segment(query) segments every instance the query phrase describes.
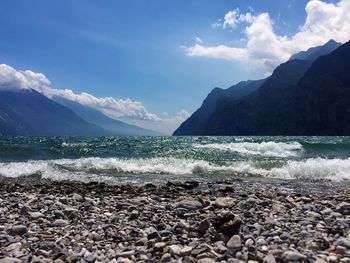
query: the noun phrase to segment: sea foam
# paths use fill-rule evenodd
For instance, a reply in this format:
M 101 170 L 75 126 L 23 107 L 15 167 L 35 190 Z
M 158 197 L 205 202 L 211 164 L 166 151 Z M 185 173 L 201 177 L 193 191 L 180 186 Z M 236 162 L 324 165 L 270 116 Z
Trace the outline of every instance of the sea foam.
M 233 162 L 220 165 L 215 164 L 202 160 L 196 160 L 172 158 L 146 158 L 134 159 L 100 158 L 94 158 L 67 159 L 49 160 L 35 160 L 23 162 L 16 162 L 0 163 L 0 175 L 4 177 L 22 177 L 34 175 L 39 175 L 43 178 L 57 180 L 106 181 L 110 180 L 113 181 L 116 176 L 130 175 L 145 176 L 152 180 L 152 175 L 166 175 L 179 176 L 177 177 L 200 175 L 204 178 L 210 179 L 214 176 L 216 177 L 229 178 L 233 176 L 243 177 L 248 176 L 266 177 L 288 179 L 326 179 L 338 181 L 341 180 L 350 180 L 350 159 L 331 159 L 313 158 L 299 161 L 289 160 L 285 164 L 278 167 L 272 167 L 269 169 L 264 169 L 256 163 L 250 161 L 240 162 Z
M 222 151 L 236 152 L 236 153 L 247 156 L 250 155 L 272 157 L 292 157 L 297 156 L 303 151 L 303 147 L 300 143 L 296 142 L 285 143 L 281 142 L 275 142 L 269 141 L 267 142 L 256 143 L 252 142 L 226 143 L 199 144 L 194 144 L 193 147 L 203 149 Z

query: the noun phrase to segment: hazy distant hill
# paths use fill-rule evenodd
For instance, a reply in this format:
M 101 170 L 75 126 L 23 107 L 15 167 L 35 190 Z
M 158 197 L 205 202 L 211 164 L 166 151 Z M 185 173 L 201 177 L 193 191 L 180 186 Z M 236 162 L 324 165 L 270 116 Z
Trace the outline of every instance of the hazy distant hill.
M 90 123 L 92 123 L 101 127 L 105 130 L 111 135 L 132 136 L 150 136 L 159 135 L 161 134 L 151 130 L 144 129 L 135 125 L 131 125 L 111 118 L 105 115 L 101 112 L 97 110 L 87 106 L 82 105 L 77 102 L 65 99 L 61 97 L 53 97 L 53 100 L 69 108 L 79 116 Z
M 174 135 L 337 135 L 350 134 L 348 115 L 349 108 L 347 106 L 349 99 L 346 86 L 350 60 L 347 54 L 349 43 L 337 48 L 340 44 L 330 41 L 323 46 L 310 49 L 292 56 L 290 60 L 278 66 L 270 77 L 248 95 L 240 97 L 224 96 L 217 100 L 215 106 L 211 106 L 210 113 L 200 125 L 192 120 L 196 117 L 195 113 L 176 130 Z M 315 56 L 322 56 L 315 60 Z M 330 52 L 332 54 L 324 55 Z
M 51 100 L 34 90 L 26 90 L 15 89 L 11 90 L 0 90 L 0 135 L 43 135 L 52 136 L 67 135 L 71 136 L 76 135 L 102 135 L 106 133 L 103 129 L 82 119 L 69 109 Z

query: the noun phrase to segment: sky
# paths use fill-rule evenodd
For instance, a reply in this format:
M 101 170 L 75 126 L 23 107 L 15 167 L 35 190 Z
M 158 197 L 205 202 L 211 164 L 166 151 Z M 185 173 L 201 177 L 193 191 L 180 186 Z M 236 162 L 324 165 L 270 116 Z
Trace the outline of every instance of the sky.
M 350 39 L 350 0 L 163 0 L 107 0 L 103 1 L 85 0 L 35 1 L 15 0 L 1 0 L 0 9 L 0 86 L 8 86 L 13 83 L 22 88 L 35 88 L 47 96 L 62 96 L 100 110 L 111 117 L 169 134 L 184 120 L 199 107 L 210 90 L 215 87 L 227 88 L 240 81 L 263 78 L 271 74 L 274 68 L 295 53 L 313 46 L 321 45 L 331 39 L 344 43 Z

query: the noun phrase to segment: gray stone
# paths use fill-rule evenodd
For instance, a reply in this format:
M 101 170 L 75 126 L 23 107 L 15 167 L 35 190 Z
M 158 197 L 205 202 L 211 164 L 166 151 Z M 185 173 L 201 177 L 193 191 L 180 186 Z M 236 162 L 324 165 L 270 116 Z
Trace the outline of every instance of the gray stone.
M 166 243 L 164 242 L 158 242 L 156 243 L 155 243 L 154 247 L 154 251 L 163 251 L 164 247 L 165 249 Z
M 160 234 L 154 229 L 154 230 L 150 232 L 147 236 L 148 240 L 154 239 L 158 239 L 156 240 L 161 241 L 162 239 Z
M 27 233 L 28 231 L 27 227 L 23 225 L 16 225 L 9 229 L 9 234 L 13 236 L 18 235 L 22 236 L 23 235 Z
M 161 263 L 170 262 L 171 260 L 171 255 L 168 253 L 164 253 L 159 262 Z
M 40 218 L 44 218 L 45 217 L 44 214 L 43 214 L 39 212 L 33 212 L 29 213 L 29 215 L 31 220 L 36 220 Z
M 203 222 L 202 220 L 198 226 L 198 232 L 202 234 L 205 234 L 209 228 L 210 227 L 210 223 L 208 219 L 204 219 Z
M 114 255 L 116 255 L 116 257 L 129 257 L 135 255 L 135 250 L 132 250 L 128 251 L 118 252 Z
M 276 260 L 274 256 L 270 254 L 270 255 L 265 256 L 263 259 L 263 263 L 276 263 Z
M 342 255 L 346 253 L 347 250 L 348 249 L 343 246 L 338 245 L 337 247 L 336 245 L 336 251 L 337 253 Z
M 218 197 L 220 198 L 216 198 L 214 205 L 219 208 L 230 208 L 234 206 L 238 203 L 236 199 L 229 197 Z
M 217 249 L 219 252 L 220 253 L 222 254 L 226 252 L 227 250 L 227 249 L 223 241 L 218 241 L 214 243 L 216 244 L 215 245 Z
M 209 258 L 203 258 L 201 259 L 200 260 L 199 258 L 198 263 L 212 263 L 217 262 L 213 259 Z
M 21 263 L 22 261 L 16 258 L 6 257 L 1 259 L 0 258 L 0 263 Z
M 180 255 L 181 249 L 181 247 L 177 245 L 171 245 L 169 248 L 170 253 L 173 255 Z
M 130 215 L 129 218 L 129 220 L 134 220 L 138 218 L 139 217 L 139 213 L 138 210 L 133 210 Z
M 185 199 L 187 200 L 183 200 L 179 202 L 178 201 L 177 207 L 184 208 L 188 210 L 194 210 L 201 209 L 203 206 L 200 202 L 193 199 Z
M 322 216 L 318 213 L 310 211 L 308 212 L 307 213 L 307 217 L 310 219 L 308 220 L 315 221 L 322 220 Z
M 342 238 L 341 238 L 337 240 L 333 243 L 337 246 L 342 246 L 348 249 L 350 249 L 350 239 Z
M 336 208 L 338 212 L 344 215 L 350 215 L 350 203 L 348 202 L 342 202 L 338 204 Z
M 284 252 L 282 256 L 282 258 L 286 261 L 300 261 L 306 259 L 306 256 L 296 251 L 292 251 L 291 250 Z
M 185 246 L 181 249 L 180 254 L 181 258 L 182 257 L 191 255 L 192 249 L 193 248 L 189 246 Z
M 67 226 L 69 223 L 69 221 L 62 219 L 58 219 L 53 222 L 53 226 Z
M 233 235 L 228 241 L 226 245 L 227 247 L 227 248 L 236 250 L 240 250 L 242 246 L 241 237 L 238 235 Z

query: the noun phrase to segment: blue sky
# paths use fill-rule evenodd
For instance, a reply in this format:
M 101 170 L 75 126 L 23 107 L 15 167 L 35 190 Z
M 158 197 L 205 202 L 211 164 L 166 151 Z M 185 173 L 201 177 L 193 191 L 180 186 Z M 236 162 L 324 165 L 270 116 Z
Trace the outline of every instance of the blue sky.
M 276 35 L 292 38 L 305 23 L 307 15 L 305 8 L 310 1 L 304 0 L 153 0 L 106 1 L 70 0 L 51 1 L 41 0 L 30 1 L 18 0 L 2 0 L 0 10 L 0 64 L 5 64 L 17 69 L 43 73 L 51 82 L 51 86 L 59 89 L 68 88 L 77 93 L 87 92 L 99 98 L 110 97 L 141 102 L 148 111 L 162 118 L 175 115 L 183 109 L 191 113 L 198 107 L 211 89 L 216 86 L 226 88 L 241 80 L 261 78 L 272 71 L 266 65 L 277 63 L 275 58 L 268 60 L 261 66 L 255 66 L 251 56 L 256 52 L 248 52 L 251 63 L 238 59 L 236 54 L 232 54 L 232 59 L 227 59 L 218 54 L 217 46 L 245 48 L 249 39 L 244 30 L 254 22 L 246 20 L 223 25 L 225 15 L 236 10 L 236 15 L 249 13 L 256 18 L 266 12 L 273 24 L 273 31 Z M 288 43 L 277 51 L 281 61 L 292 52 L 293 43 Z M 326 40 L 329 36 L 324 37 L 298 47 L 302 49 Z M 339 4 L 341 1 L 321 1 L 325 4 Z M 208 47 L 215 47 L 214 53 L 208 53 Z M 314 0 L 315 5 L 322 3 Z M 143 125 L 149 127 L 153 125 Z

